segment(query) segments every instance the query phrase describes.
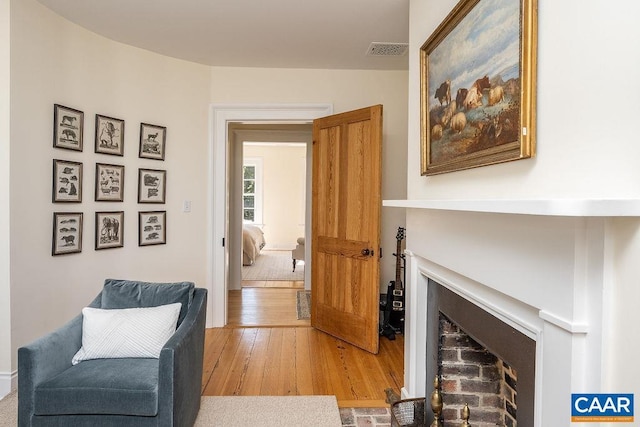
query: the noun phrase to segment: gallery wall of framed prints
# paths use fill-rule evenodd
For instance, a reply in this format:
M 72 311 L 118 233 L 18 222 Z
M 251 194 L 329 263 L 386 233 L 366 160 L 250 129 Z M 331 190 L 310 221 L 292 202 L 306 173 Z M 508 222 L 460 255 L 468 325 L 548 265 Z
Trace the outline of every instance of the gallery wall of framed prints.
M 94 250 L 121 248 L 125 246 L 124 235 L 125 209 L 110 210 L 105 203 L 123 203 L 125 199 L 125 165 L 108 161 L 108 156 L 125 157 L 125 119 L 103 114 L 95 114 L 94 143 L 94 153 L 84 152 L 84 111 L 60 104 L 54 104 L 53 121 L 53 149 L 68 150 L 69 158 L 57 154 L 52 163 L 52 203 L 58 208 L 65 206 L 76 208 L 65 211 L 56 208 L 53 213 L 52 256 L 82 253 L 84 212 L 80 212 L 83 201 L 84 164 L 89 164 L 89 173 L 95 164 L 93 180 L 94 200 L 97 204 L 94 213 Z M 166 204 L 167 170 L 151 168 L 151 163 L 165 160 L 167 128 L 160 125 L 141 122 L 139 130 L 137 200 L 137 204 Z M 166 244 L 167 210 L 138 210 L 138 247 Z

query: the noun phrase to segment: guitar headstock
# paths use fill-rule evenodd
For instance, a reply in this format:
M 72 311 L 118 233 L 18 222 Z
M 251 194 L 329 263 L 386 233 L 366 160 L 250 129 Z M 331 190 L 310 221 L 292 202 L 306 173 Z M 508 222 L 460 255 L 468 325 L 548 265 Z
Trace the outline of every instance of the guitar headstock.
M 401 227 L 399 227 L 397 232 L 396 239 L 399 241 L 404 240 L 405 236 L 405 228 Z

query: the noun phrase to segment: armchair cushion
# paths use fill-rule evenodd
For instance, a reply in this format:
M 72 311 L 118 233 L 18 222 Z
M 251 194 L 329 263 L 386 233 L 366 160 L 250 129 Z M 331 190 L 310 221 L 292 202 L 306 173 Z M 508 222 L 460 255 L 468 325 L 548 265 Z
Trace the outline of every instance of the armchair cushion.
M 82 310 L 83 317 L 82 346 L 71 360 L 74 365 L 85 360 L 107 358 L 158 358 L 162 348 L 169 338 L 175 333 L 178 316 L 181 306 L 180 302 L 154 307 L 119 309 L 101 309 L 86 307 Z
M 182 304 L 178 320 L 178 326 L 181 324 L 192 301 L 195 285 L 191 282 L 164 283 L 160 286 L 156 283 L 111 279 L 106 279 L 102 292 L 101 308 L 106 309 L 117 309 L 143 307 L 152 307 L 179 302 Z
M 34 414 L 39 415 L 96 414 L 155 416 L 158 412 L 158 359 L 144 359 L 110 359 L 90 360 L 71 367 L 41 384 L 35 389 L 34 404 Z

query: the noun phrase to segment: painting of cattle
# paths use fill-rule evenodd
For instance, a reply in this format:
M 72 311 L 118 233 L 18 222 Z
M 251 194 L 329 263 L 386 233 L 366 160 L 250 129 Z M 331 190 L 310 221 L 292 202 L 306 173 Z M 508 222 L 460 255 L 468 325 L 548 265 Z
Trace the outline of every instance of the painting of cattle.
M 78 253 L 82 251 L 82 244 L 83 214 L 78 212 L 54 212 L 53 217 L 52 255 L 54 256 L 67 254 Z
M 138 203 L 165 203 L 166 193 L 166 170 L 139 169 L 138 190 Z
M 52 202 L 57 203 L 80 203 L 82 200 L 82 188 L 83 164 L 79 162 L 74 162 L 56 159 L 53 159 L 53 177 Z
M 149 211 L 147 212 L 139 212 L 139 246 L 166 244 L 166 211 Z
M 53 147 L 78 151 L 83 151 L 83 135 L 84 113 L 78 110 L 58 104 L 54 104 Z
M 124 211 L 116 211 L 114 212 L 95 212 L 95 249 L 97 250 L 123 247 L 124 243 L 123 237 L 124 219 Z
M 421 48 L 421 171 L 422 175 L 431 175 L 531 157 L 535 154 L 535 90 L 536 18 L 537 0 L 461 0 Z

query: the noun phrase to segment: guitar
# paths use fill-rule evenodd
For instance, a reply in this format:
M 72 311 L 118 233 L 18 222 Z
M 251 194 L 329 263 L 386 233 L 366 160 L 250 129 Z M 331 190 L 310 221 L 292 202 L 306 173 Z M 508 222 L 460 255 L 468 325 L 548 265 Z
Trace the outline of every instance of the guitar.
M 404 287 L 401 279 L 402 261 L 404 257 L 401 253 L 401 244 L 405 237 L 405 228 L 399 227 L 396 237 L 397 243 L 397 250 L 395 254 L 396 258 L 396 274 L 395 281 L 391 281 L 388 287 L 387 292 L 384 314 L 384 322 L 379 333 L 385 336 L 391 340 L 395 339 L 395 332 L 401 332 L 404 328 L 405 302 Z

